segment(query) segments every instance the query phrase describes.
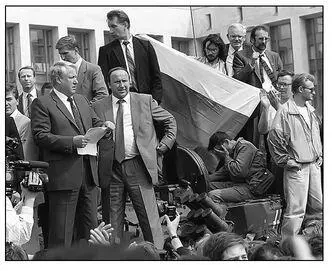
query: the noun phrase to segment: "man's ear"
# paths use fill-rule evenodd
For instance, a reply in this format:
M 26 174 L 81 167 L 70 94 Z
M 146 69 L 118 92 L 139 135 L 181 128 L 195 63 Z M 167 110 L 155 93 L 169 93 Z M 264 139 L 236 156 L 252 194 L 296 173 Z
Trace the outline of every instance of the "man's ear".
M 56 77 L 56 81 L 59 85 L 61 82 L 61 77 L 59 76 Z

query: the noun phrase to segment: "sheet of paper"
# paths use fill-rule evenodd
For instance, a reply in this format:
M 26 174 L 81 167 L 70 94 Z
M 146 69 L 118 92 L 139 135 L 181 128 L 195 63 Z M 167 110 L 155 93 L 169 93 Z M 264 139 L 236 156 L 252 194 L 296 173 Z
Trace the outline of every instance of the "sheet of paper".
M 107 127 L 93 127 L 95 128 L 91 128 L 86 132 L 85 137 L 89 139 L 89 143 L 83 148 L 77 148 L 77 151 L 79 155 L 88 155 L 97 156 L 97 142 L 103 137 L 106 132 Z

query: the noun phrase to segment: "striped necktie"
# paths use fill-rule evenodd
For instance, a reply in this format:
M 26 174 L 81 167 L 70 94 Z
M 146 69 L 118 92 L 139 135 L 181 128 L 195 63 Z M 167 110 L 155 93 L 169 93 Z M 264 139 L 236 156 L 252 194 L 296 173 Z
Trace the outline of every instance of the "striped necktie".
M 31 110 L 32 96 L 33 98 L 32 94 L 28 93 L 27 96 L 27 103 L 26 116 L 30 118 L 31 118 Z
M 132 86 L 137 89 L 136 78 L 136 67 L 133 59 L 130 53 L 130 51 L 127 45 L 131 42 L 128 41 L 123 41 L 123 45 L 125 46 L 126 57 L 128 65 L 130 75 L 131 79 Z
M 263 58 L 264 56 L 263 54 L 259 56 L 260 70 L 260 72 L 262 83 L 264 83 L 264 78 L 263 71 L 262 67 L 263 67 L 271 81 L 273 85 L 276 83 L 276 79 L 273 73 Z
M 85 132 L 80 115 L 78 110 L 74 104 L 73 98 L 72 97 L 68 97 L 68 99 L 67 99 L 70 103 L 72 112 L 74 117 L 75 123 L 76 121 L 77 126 L 79 129 L 81 135 L 84 135 L 85 133 Z
M 121 99 L 117 101 L 119 105 L 116 118 L 115 137 L 115 160 L 120 163 L 125 159 L 125 149 L 124 134 L 123 115 L 123 104 L 126 100 Z

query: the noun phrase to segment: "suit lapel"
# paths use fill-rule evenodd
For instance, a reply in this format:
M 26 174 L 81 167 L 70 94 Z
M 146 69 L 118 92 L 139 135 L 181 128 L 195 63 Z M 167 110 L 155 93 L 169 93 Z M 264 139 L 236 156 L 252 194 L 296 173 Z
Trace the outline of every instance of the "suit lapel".
M 74 119 L 70 113 L 69 111 L 64 104 L 55 93 L 56 92 L 52 91 L 51 90 L 50 95 L 55 102 L 57 107 L 71 123 L 75 126 L 79 133 L 80 133 L 80 131 L 76 124 Z
M 78 82 L 77 89 L 81 89 L 85 76 L 87 69 L 87 64 L 85 60 L 83 59 L 82 58 L 82 62 L 79 68 L 77 78 L 78 78 Z
M 121 45 L 119 41 L 115 41 L 115 46 L 113 48 L 114 53 L 120 64 L 120 66 L 126 67 L 126 62 L 124 58 L 123 49 L 122 51 Z
M 19 97 L 19 102 L 18 107 L 19 113 L 20 111 L 23 115 L 24 112 L 23 111 L 23 95 L 22 93 Z
M 106 121 L 107 120 L 112 121 L 114 123 L 113 105 L 112 102 L 112 96 L 109 96 L 103 100 L 103 113 Z
M 134 133 L 135 137 L 137 137 L 138 132 L 139 128 L 140 118 L 140 114 L 141 110 L 139 102 L 137 95 L 135 95 L 131 92 L 129 92 L 130 96 L 130 106 L 132 122 Z
M 139 74 L 141 61 L 140 58 L 141 54 L 140 50 L 141 46 L 140 42 L 137 38 L 133 36 L 133 43 L 134 55 L 136 71 L 136 74 Z
M 273 71 L 274 73 L 275 69 L 274 63 L 273 59 L 274 61 L 273 56 L 267 49 L 265 52 L 265 54 L 267 57 L 269 61 L 269 65 L 270 64 Z
M 85 110 L 89 108 L 79 100 L 81 99 L 78 99 L 78 95 L 75 94 L 73 97 L 74 100 L 81 118 L 85 131 L 86 132 L 90 127 L 91 129 L 91 118 L 89 114 L 90 113 Z
M 262 82 L 260 72 L 259 60 L 257 63 L 256 61 L 254 72 L 255 70 L 255 73 L 260 81 L 261 82 Z M 252 59 L 253 49 L 252 51 L 252 46 L 249 47 L 248 45 L 247 50 L 247 57 L 248 59 Z

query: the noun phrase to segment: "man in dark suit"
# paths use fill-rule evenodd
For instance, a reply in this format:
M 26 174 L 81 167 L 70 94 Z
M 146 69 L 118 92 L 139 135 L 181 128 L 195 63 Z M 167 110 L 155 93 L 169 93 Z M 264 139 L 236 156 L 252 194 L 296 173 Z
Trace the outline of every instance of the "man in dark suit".
M 19 97 L 19 101 L 18 108 L 19 112 L 20 112 L 29 118 L 30 118 L 31 112 L 31 105 L 33 100 L 41 95 L 41 91 L 37 90 L 35 85 L 36 83 L 36 74 L 34 68 L 30 66 L 24 66 L 19 69 L 18 74 L 19 81 L 22 87 L 23 91 Z
M 226 63 L 226 67 L 227 75 L 231 77 L 233 76 L 233 61 L 235 53 L 244 49 L 244 44 L 246 36 L 246 27 L 243 25 L 239 23 L 232 23 L 228 28 L 228 30 L 227 37 L 230 43 L 224 45 L 223 54 L 223 59 Z
M 32 105 L 32 117 L 31 121 L 33 138 L 42 151 L 44 160 L 49 163 L 48 173 L 49 181 L 46 186 L 49 203 L 49 247 L 62 246 L 70 246 L 72 241 L 74 226 L 76 224 L 77 235 L 74 239 L 88 239 L 90 229 L 97 227 L 97 191 L 96 186 L 98 182 L 96 157 L 88 155 L 78 155 L 77 148 L 84 148 L 87 144 L 88 140 L 84 135 L 89 128 L 104 125 L 108 127 L 108 123 L 103 123 L 89 106 L 89 102 L 84 96 L 75 94 L 78 83 L 75 66 L 58 61 L 51 69 L 50 74 L 51 81 L 54 88 L 49 95 L 45 95 L 35 99 Z
M 277 79 L 278 73 L 282 70 L 283 66 L 282 62 L 278 53 L 266 49 L 266 46 L 269 39 L 269 31 L 267 27 L 261 25 L 253 28 L 250 37 L 251 47 L 247 47 L 243 50 L 236 53 L 233 60 L 234 78 L 258 88 L 261 88 L 268 92 L 275 89 L 274 86 Z M 238 136 L 244 137 L 247 141 L 251 141 L 257 148 L 259 144 L 258 121 L 260 110 L 258 106 L 243 128 Z
M 175 141 L 177 129 L 176 122 L 173 116 L 158 105 L 151 95 L 140 94 L 129 91 L 130 83 L 130 76 L 124 67 L 116 67 L 109 71 L 110 82 L 109 86 L 112 91 L 112 95 L 91 105 L 101 120 L 114 122 L 116 127 L 113 140 L 101 139 L 99 143 L 99 156 L 98 167 L 100 185 L 104 192 L 110 187 L 110 204 L 109 208 L 111 225 L 116 231 L 117 237 L 122 238 L 126 196 L 127 192 L 131 199 L 143 233 L 144 239 L 154 243 L 157 248 L 163 248 L 163 235 L 159 220 L 157 205 L 153 185 L 157 184 L 158 178 L 157 158 L 162 155 L 172 147 Z M 155 121 L 164 128 L 164 136 L 158 141 L 154 125 Z M 103 209 L 106 213 L 106 202 L 104 198 L 108 197 L 108 193 L 102 193 Z
M 131 77 L 131 91 L 143 93 L 151 94 L 156 101 L 160 103 L 162 99 L 162 85 L 159 65 L 155 51 L 149 41 L 145 41 L 131 35 L 130 30 L 130 21 L 126 13 L 120 10 L 112 10 L 107 15 L 107 20 L 111 35 L 114 40 L 110 43 L 104 46 L 100 47 L 99 52 L 98 64 L 101 68 L 107 85 L 109 80 L 108 75 L 109 70 L 115 67 L 124 67 L 129 73 Z
M 61 56 L 62 60 L 67 61 L 75 65 L 77 69 L 77 77 L 78 83 L 76 93 L 80 94 L 84 96 L 91 102 L 98 100 L 108 95 L 108 91 L 100 68 L 99 66 L 86 61 L 80 56 L 78 43 L 74 36 L 65 36 L 60 38 L 56 44 L 56 48 Z

